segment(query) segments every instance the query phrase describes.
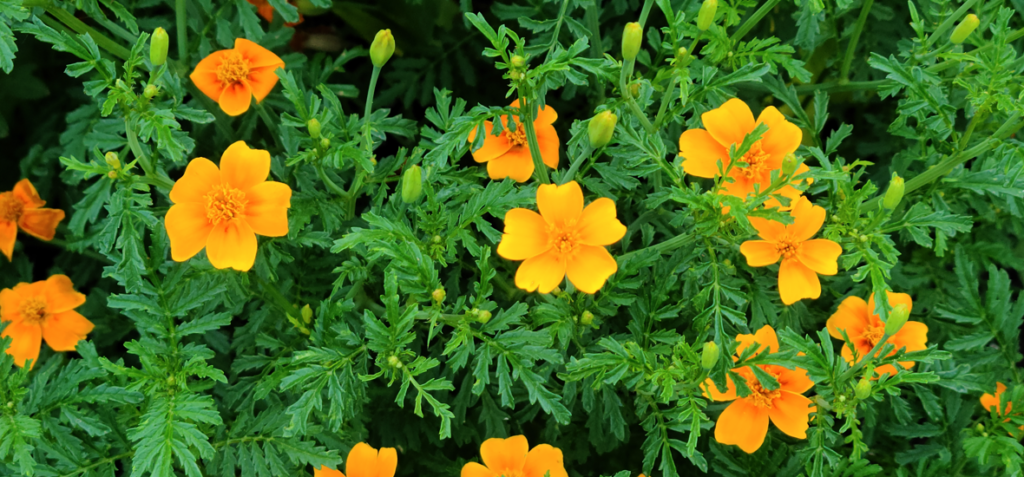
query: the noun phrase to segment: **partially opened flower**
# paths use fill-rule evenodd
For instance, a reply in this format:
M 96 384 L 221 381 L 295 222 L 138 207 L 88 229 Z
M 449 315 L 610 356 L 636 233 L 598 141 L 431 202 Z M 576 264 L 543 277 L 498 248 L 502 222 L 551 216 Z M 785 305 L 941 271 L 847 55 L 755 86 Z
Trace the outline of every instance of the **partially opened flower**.
M 802 132 L 799 127 L 791 123 L 773 106 L 766 107 L 756 120 L 747 104 L 736 98 L 732 98 L 718 108 L 702 114 L 701 118 L 705 129 L 690 129 L 682 133 L 679 140 L 679 155 L 683 157 L 682 167 L 687 174 L 705 178 L 719 177 L 719 160 L 723 171 L 730 165 L 729 148 L 734 145 L 738 149 L 746 136 L 762 123 L 768 126 L 768 130 L 750 148 L 739 160 L 743 165 L 735 165 L 729 173 L 734 182 L 724 184 L 721 193 L 745 199 L 753 191 L 756 184 L 762 192 L 771 185 L 771 173 L 782 168 L 784 158 L 798 149 L 802 139 Z M 799 185 L 799 180 L 783 187 L 776 193 L 793 201 L 800 197 L 801 192 L 792 185 Z M 773 196 L 764 203 L 766 207 L 778 207 L 787 211 L 793 204 L 785 207 Z M 802 163 L 795 171 L 796 176 L 810 170 Z
M 78 342 L 85 339 L 94 326 L 89 320 L 74 310 L 86 302 L 86 295 L 76 292 L 70 279 L 64 275 L 54 275 L 46 280 L 32 283 L 20 283 L 13 288 L 0 290 L 0 321 L 9 323 L 2 333 L 2 337 L 11 337 L 12 341 L 6 353 L 13 356 L 17 366 L 23 367 L 28 359 L 34 364 L 38 357 L 43 339 L 54 351 L 74 351 Z
M 586 293 L 596 293 L 610 276 L 617 271 L 617 263 L 605 247 L 619 241 L 625 234 L 626 228 L 616 217 L 615 203 L 607 198 L 596 199 L 584 208 L 582 191 L 578 183 L 571 181 L 563 185 L 545 184 L 538 188 L 536 200 L 540 214 L 524 208 L 511 209 L 506 215 L 504 233 L 497 249 L 498 255 L 510 260 L 523 260 L 515 276 L 515 285 L 524 290 L 548 293 L 555 289 L 567 276 L 576 288 Z
M 42 240 L 48 241 L 53 239 L 57 225 L 65 216 L 64 210 L 43 208 L 46 202 L 42 200 L 34 187 L 28 179 L 21 179 L 11 191 L 0 193 L 0 251 L 11 261 L 17 234 L 19 228 L 23 231 Z
M 867 302 L 858 297 L 847 297 L 839 306 L 837 310 L 827 321 L 827 328 L 832 337 L 843 340 L 840 330 L 844 330 L 851 341 L 844 344 L 841 351 L 842 356 L 850 363 L 854 363 L 854 353 L 851 346 L 856 350 L 857 360 L 864 359 L 884 335 L 885 324 L 875 312 L 875 301 L 873 293 Z M 928 327 L 923 323 L 914 321 L 907 321 L 896 334 L 890 337 L 886 342 L 894 345 L 894 349 L 887 356 L 894 355 L 898 349 L 905 348 L 907 352 L 923 350 L 926 348 Z M 912 308 L 912 299 L 907 293 L 888 293 L 889 306 L 906 305 L 908 313 Z M 875 367 L 875 373 L 879 375 L 887 374 L 895 375 L 899 369 L 890 364 Z M 900 361 L 899 365 L 908 370 L 914 365 L 914 361 Z
M 248 0 L 249 3 L 257 7 L 257 13 L 268 22 L 272 22 L 274 17 L 275 8 L 267 0 Z M 285 26 L 290 27 L 296 26 L 304 21 L 302 14 L 300 13 L 298 22 L 289 22 L 285 23 Z M 297 2 L 294 0 L 289 0 L 288 3 L 294 6 Z
M 186 261 L 205 247 L 210 263 L 218 269 L 231 268 L 246 272 L 254 265 L 257 249 L 256 235 L 280 237 L 288 233 L 287 211 L 290 206 L 291 188 L 285 183 L 268 181 L 271 159 L 267 151 L 248 148 L 244 141 L 237 141 L 228 148 L 221 157 L 220 168 L 206 158 L 196 158 L 189 163 L 184 174 L 175 184 L 170 193 L 170 199 L 174 204 L 167 213 L 165 225 L 170 241 L 172 258 L 179 262 Z
M 755 217 L 749 217 L 750 223 L 754 226 L 762 240 L 752 240 L 744 242 L 739 249 L 746 258 L 750 267 L 764 267 L 782 261 L 779 271 L 779 293 L 784 304 L 790 305 L 804 298 L 816 299 L 820 296 L 821 288 L 818 275 L 835 275 L 838 270 L 838 258 L 842 252 L 842 248 L 838 243 L 825 239 L 811 239 L 821 228 L 825 219 L 825 211 L 821 206 L 812 205 L 806 198 L 801 197 L 790 212 L 794 222 L 788 226 L 776 221 Z
M 812 401 L 802 394 L 813 387 L 813 382 L 808 378 L 804 369 L 798 368 L 791 370 L 777 365 L 756 365 L 763 371 L 777 380 L 779 388 L 771 391 L 762 386 L 749 366 L 733 370 L 743 378 L 751 393 L 744 397 L 739 397 L 735 384 L 731 378 L 727 378 L 727 390 L 721 393 L 710 378 L 703 385 L 705 396 L 717 401 L 733 401 L 721 414 L 715 426 L 715 440 L 722 444 L 735 445 L 750 454 L 761 448 L 767 434 L 769 420 L 786 435 L 805 440 L 810 414 L 815 408 Z M 734 360 L 748 347 L 756 342 L 759 346 L 758 354 L 778 352 L 779 346 L 777 336 L 773 328 L 766 325 L 754 334 L 739 334 L 736 339 L 739 343 Z
M 980 400 L 981 405 L 987 410 L 1005 416 L 1011 416 L 1012 402 L 1007 402 L 1005 411 L 1001 412 L 1001 394 L 1007 390 L 1006 385 L 1000 382 L 997 382 L 996 391 L 995 395 L 987 393 L 983 394 Z M 1009 422 L 1011 418 L 1007 417 L 1003 422 Z M 1019 426 L 1018 429 L 1024 431 L 1024 426 Z
M 397 454 L 394 448 L 382 448 L 378 450 L 364 443 L 360 442 L 351 449 L 345 462 L 345 473 L 324 466 L 318 469 L 314 469 L 314 477 L 361 477 L 393 477 L 397 468 Z
M 247 112 L 254 97 L 258 104 L 269 94 L 278 81 L 275 70 L 285 67 L 283 60 L 273 53 L 248 39 L 237 38 L 233 49 L 215 51 L 198 63 L 190 78 L 199 89 L 210 98 L 218 102 L 222 110 L 230 116 L 237 116 Z
M 523 434 L 505 439 L 497 438 L 488 439 L 481 445 L 480 452 L 483 464 L 472 462 L 465 464 L 461 472 L 461 477 L 568 477 L 563 462 L 563 456 L 560 450 L 547 444 L 541 444 L 529 450 L 527 438 Z
M 534 171 L 534 165 L 527 140 L 526 132 L 518 117 L 513 115 L 512 120 L 515 126 L 515 131 L 510 131 L 506 128 L 497 136 L 491 134 L 494 124 L 490 121 L 484 121 L 485 136 L 481 147 L 471 153 L 477 163 L 486 163 L 490 179 L 499 180 L 509 177 L 518 182 L 523 182 L 529 179 Z M 534 123 L 540 153 L 543 163 L 554 169 L 558 168 L 560 140 L 553 125 L 558 115 L 551 106 L 547 105 L 538 110 Z M 474 129 L 469 136 L 469 141 L 474 142 L 478 131 Z M 519 100 L 517 99 L 511 104 L 512 108 L 519 108 Z M 507 117 L 500 117 L 503 126 L 508 123 Z

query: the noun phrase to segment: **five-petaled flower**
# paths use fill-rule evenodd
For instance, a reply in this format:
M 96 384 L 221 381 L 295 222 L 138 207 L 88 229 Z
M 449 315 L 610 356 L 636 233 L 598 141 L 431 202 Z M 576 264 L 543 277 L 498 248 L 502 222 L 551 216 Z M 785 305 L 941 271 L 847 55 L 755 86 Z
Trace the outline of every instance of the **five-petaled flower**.
M 13 356 L 16 366 L 23 367 L 27 360 L 31 360 L 33 367 L 38 357 L 43 339 L 54 351 L 74 351 L 78 342 L 85 339 L 87 335 L 94 327 L 93 323 L 74 310 L 86 302 L 86 296 L 74 290 L 71 280 L 66 275 L 53 275 L 46 280 L 32 283 L 19 283 L 12 289 L 3 289 L 0 293 L 0 321 L 9 322 L 1 337 L 12 337 L 12 342 L 6 352 Z
M 224 112 L 231 116 L 241 115 L 249 109 L 253 97 L 258 104 L 269 94 L 278 81 L 275 70 L 285 67 L 283 60 L 273 53 L 250 40 L 239 38 L 235 42 L 234 48 L 213 52 L 198 63 L 190 77 L 196 87 L 213 100 L 217 101 Z
M 12 257 L 18 228 L 40 239 L 48 241 L 53 239 L 57 225 L 66 216 L 62 210 L 56 209 L 42 208 L 47 203 L 41 199 L 36 190 L 28 179 L 21 179 L 11 191 L 0 193 L 0 250 L 10 261 Z
M 568 477 L 563 462 L 562 450 L 543 443 L 529 450 L 527 438 L 521 434 L 506 439 L 496 438 L 487 439 L 481 446 L 480 451 L 483 464 L 472 462 L 465 464 L 461 472 L 461 477 Z
M 873 293 L 867 302 L 860 298 L 852 296 L 844 299 L 835 312 L 827 321 L 827 328 L 832 337 L 842 340 L 843 336 L 839 330 L 844 330 L 851 341 L 844 344 L 841 354 L 848 362 L 853 363 L 855 350 L 858 361 L 865 358 L 884 335 L 885 324 L 875 312 L 875 301 Z M 895 347 L 887 356 L 895 354 L 900 348 L 906 348 L 906 352 L 924 350 L 926 346 L 928 328 L 923 322 L 907 321 L 898 332 L 886 341 Z M 912 299 L 907 293 L 888 293 L 889 306 L 906 305 L 908 312 L 912 309 Z M 875 368 L 875 373 L 879 375 L 887 374 L 895 375 L 898 369 L 890 363 Z M 908 370 L 914 365 L 914 361 L 900 361 L 899 365 Z
M 351 449 L 345 462 L 345 473 L 325 466 L 314 470 L 314 477 L 361 477 L 393 477 L 397 468 L 397 454 L 395 449 L 385 447 L 378 450 L 361 441 Z
M 274 17 L 275 8 L 267 0 L 248 0 L 249 3 L 257 7 L 257 13 L 268 22 L 272 22 Z M 289 22 L 285 23 L 285 26 L 290 27 L 296 26 L 304 21 L 302 14 L 299 14 L 299 20 L 296 22 Z M 289 4 L 294 5 L 296 4 L 296 0 L 289 0 Z
M 733 401 L 721 414 L 715 426 L 715 438 L 719 443 L 738 446 L 747 453 L 753 453 L 761 447 L 767 434 L 769 420 L 784 433 L 795 438 L 805 439 L 810 413 L 815 409 L 811 400 L 801 394 L 813 387 L 813 382 L 808 378 L 804 369 L 796 368 L 792 370 L 777 365 L 756 365 L 763 371 L 777 380 L 779 388 L 770 390 L 761 385 L 750 366 L 732 370 L 743 377 L 750 392 L 746 397 L 739 397 L 735 384 L 731 378 L 727 378 L 727 391 L 720 392 L 710 378 L 703 385 L 705 396 L 717 401 Z M 736 339 L 739 343 L 734 360 L 748 347 L 756 342 L 759 346 L 758 354 L 777 352 L 779 347 L 777 336 L 773 328 L 766 325 L 754 334 L 739 334 Z
M 1011 415 L 1012 406 L 1012 402 L 1008 401 L 1004 412 L 1001 412 L 1001 394 L 1007 390 L 1006 385 L 1000 382 L 997 382 L 995 394 L 986 393 L 981 396 L 980 401 L 981 405 L 987 410 L 991 412 L 993 411 L 999 415 L 1007 416 Z M 1003 422 L 1009 422 L 1011 418 L 1007 417 Z M 1018 429 L 1024 431 L 1024 425 L 1018 427 Z
M 779 293 L 784 304 L 790 305 L 804 298 L 816 299 L 820 296 L 821 288 L 818 275 L 835 275 L 838 270 L 838 258 L 842 252 L 842 247 L 835 242 L 825 239 L 811 239 L 821 228 L 825 219 L 825 208 L 811 204 L 805 197 L 800 197 L 790 212 L 794 222 L 788 226 L 776 221 L 755 217 L 749 217 L 750 222 L 763 240 L 752 240 L 744 242 L 739 249 L 746 258 L 750 267 L 764 267 L 782 260 L 779 270 Z
M 490 179 L 499 180 L 509 177 L 518 182 L 523 182 L 529 179 L 535 170 L 527 140 L 526 131 L 516 115 L 511 117 L 515 127 L 515 132 L 509 131 L 506 127 L 498 136 L 492 135 L 493 125 L 491 121 L 484 121 L 485 136 L 482 147 L 472 152 L 473 159 L 480 164 L 486 162 Z M 557 118 L 557 113 L 549 104 L 538 110 L 534 123 L 540 155 L 544 164 L 554 169 L 558 168 L 560 141 L 553 124 Z M 469 141 L 474 142 L 477 135 L 477 128 L 469 134 Z M 519 108 L 519 100 L 517 99 L 511 104 L 512 108 Z M 507 117 L 501 117 L 500 120 L 504 126 L 508 123 Z
M 571 181 L 563 185 L 546 184 L 538 187 L 537 196 L 539 214 L 529 209 L 515 208 L 506 213 L 504 233 L 497 249 L 498 255 L 510 260 L 523 260 L 515 276 L 515 286 L 528 291 L 552 292 L 567 275 L 576 288 L 586 293 L 596 293 L 610 276 L 617 271 L 617 263 L 605 247 L 619 241 L 625 234 L 626 228 L 616 217 L 615 203 L 607 198 L 596 199 L 584 208 L 582 191 L 578 183 Z
M 170 241 L 172 259 L 183 263 L 205 247 L 210 263 L 218 269 L 231 268 L 246 272 L 253 266 L 257 251 L 257 235 L 280 237 L 288 234 L 287 210 L 290 206 L 291 189 L 286 183 L 267 181 L 270 172 L 271 158 L 267 151 L 251 149 L 241 140 L 228 147 L 221 157 L 220 168 L 206 158 L 196 158 L 189 163 L 184 174 L 175 184 L 170 193 L 170 199 L 174 204 L 167 213 L 165 224 Z
M 739 148 L 745 138 L 759 123 L 767 125 L 768 129 L 739 160 L 745 167 L 735 165 L 729 173 L 734 182 L 724 184 L 720 193 L 730 195 L 744 199 L 753 192 L 756 184 L 762 192 L 771 185 L 771 173 L 782 168 L 784 158 L 798 149 L 802 139 L 802 132 L 799 127 L 791 123 L 773 106 L 766 107 L 756 120 L 747 104 L 736 98 L 732 98 L 718 108 L 704 113 L 701 117 L 705 129 L 690 129 L 682 133 L 679 140 L 679 155 L 683 157 L 682 167 L 687 174 L 704 178 L 715 178 L 721 173 L 717 162 L 721 162 L 722 172 L 730 165 L 729 148 L 734 145 Z M 799 181 L 781 188 L 777 194 L 794 201 L 802 194 L 795 186 Z M 774 195 L 764 202 L 766 207 L 778 207 L 782 210 L 788 210 L 794 203 L 784 208 Z M 799 176 L 810 169 L 802 163 L 794 173 Z

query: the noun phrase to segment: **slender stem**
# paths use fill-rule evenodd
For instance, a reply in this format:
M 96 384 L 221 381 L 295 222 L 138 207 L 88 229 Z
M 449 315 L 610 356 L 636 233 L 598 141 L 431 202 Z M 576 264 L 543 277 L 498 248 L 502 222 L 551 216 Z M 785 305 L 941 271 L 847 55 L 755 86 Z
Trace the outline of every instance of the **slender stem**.
M 848 81 L 848 75 L 859 39 L 867 20 L 871 8 L 875 0 L 864 0 L 861 11 L 848 45 L 841 67 L 839 83 L 845 85 Z
M 528 101 L 527 96 L 523 94 L 521 85 L 520 96 L 520 106 L 519 110 L 520 122 L 525 131 L 529 148 L 534 166 L 534 177 L 543 184 L 551 183 L 546 164 L 545 164 L 541 155 L 534 125 L 534 104 Z
M 683 233 L 664 241 L 624 254 L 619 257 L 620 262 L 625 260 L 630 257 L 648 250 L 654 250 L 663 253 L 671 251 L 679 248 L 694 240 L 694 234 L 688 233 Z
M 188 67 L 188 59 L 189 51 L 188 47 L 187 16 L 187 0 L 175 0 L 176 28 L 176 36 L 177 40 L 179 61 Z
M 550 55 L 555 45 L 558 44 L 558 38 L 561 26 L 563 22 L 568 4 L 568 0 L 563 0 L 553 33 L 552 38 L 547 51 L 547 56 L 551 56 Z
M 651 8 L 653 4 L 652 0 L 645 0 L 638 22 L 641 28 L 642 29 L 645 24 L 650 12 Z
M 592 58 L 601 59 L 604 55 L 603 42 L 601 34 L 599 21 L 600 17 L 599 4 L 600 0 L 594 0 L 585 8 L 585 20 L 589 31 L 590 47 L 590 54 Z M 598 94 L 597 104 L 601 104 L 605 102 L 605 87 L 604 82 L 597 74 L 592 74 L 595 88 Z
M 624 60 L 620 75 L 620 89 L 622 97 L 626 102 L 634 116 L 638 119 L 643 127 L 650 135 L 656 132 L 654 127 L 645 115 L 636 102 L 628 88 L 628 80 L 631 76 L 635 64 L 635 60 Z
M 125 124 L 127 140 L 130 148 L 137 159 L 147 178 L 151 180 L 159 187 L 168 191 L 173 188 L 174 182 L 168 178 L 157 173 L 152 162 L 148 156 L 146 156 L 138 140 L 136 133 L 126 117 Z
M 781 0 L 767 0 L 764 4 L 749 17 L 732 36 L 730 39 L 735 46 L 746 34 L 756 26 L 758 22 L 772 10 Z
M 111 457 L 101 459 L 84 467 L 81 467 L 70 473 L 61 475 L 60 477 L 72 477 L 83 473 L 88 472 L 97 467 L 115 462 L 119 460 L 131 457 L 135 454 L 133 450 L 128 452 Z
M 661 103 L 653 125 L 655 129 L 659 129 L 664 119 L 664 114 L 670 101 L 674 97 L 673 93 L 678 81 L 678 75 L 673 74 L 670 84 L 663 94 Z
M 582 151 L 572 163 L 570 167 L 560 178 L 559 185 L 565 184 L 569 181 L 574 180 L 574 177 L 579 168 L 586 158 L 590 157 L 594 151 L 589 142 L 584 143 Z
M 864 356 L 860 357 L 860 359 L 856 364 L 841 375 L 837 381 L 839 382 L 843 382 L 853 377 L 869 362 L 871 357 L 875 357 L 887 343 L 888 339 L 893 336 L 885 333 L 883 335 L 869 352 Z M 848 346 L 846 343 L 844 346 Z
M 959 151 L 963 151 L 968 143 L 978 123 L 984 120 L 985 113 L 981 111 L 977 111 L 975 115 L 973 116 L 959 142 L 958 149 Z
M 344 199 L 348 199 L 348 193 L 327 176 L 321 164 L 317 163 L 315 167 L 319 176 L 324 183 L 327 188 L 337 195 Z
M 283 143 L 282 143 L 280 138 L 277 124 L 269 114 L 262 102 L 255 102 L 255 108 L 259 116 L 270 131 L 278 148 L 284 149 Z
M 969 9 L 973 7 L 979 0 L 967 0 L 964 4 L 951 15 L 941 24 L 933 32 L 928 38 L 924 45 L 925 49 L 929 48 L 934 44 L 936 40 L 944 36 L 944 33 L 953 27 L 954 23 L 963 17 Z
M 381 68 L 374 65 L 367 94 L 366 103 L 364 110 L 364 123 L 363 128 L 364 146 L 369 157 L 372 161 L 373 155 L 373 143 L 371 133 L 371 118 L 376 85 L 378 81 Z M 365 178 L 366 172 L 361 165 L 356 164 L 356 168 L 355 177 L 347 193 L 349 201 L 347 217 L 352 218 L 355 214 L 355 205 Z
M 90 27 L 70 13 L 58 7 L 49 4 L 44 7 L 45 11 L 79 34 L 86 34 L 90 35 L 97 45 L 117 57 L 123 60 L 127 60 L 130 55 L 130 51 L 113 40 L 101 34 L 94 29 Z

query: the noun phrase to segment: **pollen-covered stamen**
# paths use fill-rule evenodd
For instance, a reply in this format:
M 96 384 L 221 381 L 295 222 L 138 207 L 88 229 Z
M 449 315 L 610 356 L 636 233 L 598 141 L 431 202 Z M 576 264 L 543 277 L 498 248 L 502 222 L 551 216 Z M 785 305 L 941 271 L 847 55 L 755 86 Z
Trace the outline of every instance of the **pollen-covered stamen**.
M 765 389 L 760 383 L 755 376 L 749 376 L 746 383 L 751 392 L 746 398 L 751 403 L 758 407 L 767 408 L 772 406 L 773 401 L 781 396 L 781 389 L 771 390 Z M 778 379 L 778 375 L 768 372 L 773 377 Z
M 47 315 L 47 305 L 44 299 L 37 297 L 31 297 L 24 300 L 21 304 L 19 311 L 22 318 L 26 323 L 33 324 L 41 324 L 44 322 Z
M 746 163 L 747 167 L 737 169 L 739 173 L 750 179 L 758 177 L 763 173 L 767 171 L 768 165 L 767 163 L 771 156 L 761 148 L 761 141 L 757 141 L 751 147 L 745 155 L 739 161 Z
M 506 135 L 510 143 L 514 146 L 523 146 L 527 144 L 527 139 L 525 129 L 522 124 L 517 121 L 515 123 L 515 131 L 513 131 L 506 129 Z
M 550 225 L 548 230 L 549 238 L 549 242 L 552 249 L 564 256 L 570 256 L 575 252 L 579 244 L 579 235 L 575 228 L 574 224 L 567 224 L 562 226 Z
M 231 50 L 223 55 L 222 61 L 217 70 L 217 76 L 219 81 L 226 85 L 234 84 L 242 81 L 248 79 L 251 65 L 249 60 L 245 58 L 242 54 L 236 51 Z
M 885 328 L 883 323 L 881 326 L 873 326 L 869 325 L 861 336 L 861 338 L 869 343 L 872 348 L 879 342 L 884 335 Z
M 3 193 L 0 193 L 0 221 L 17 222 L 21 217 L 24 211 L 24 205 L 18 198 L 14 196 L 13 192 L 7 192 Z
M 792 240 L 788 235 L 783 235 L 776 243 L 777 252 L 785 258 L 794 258 L 798 252 L 800 243 Z
M 222 184 L 213 187 L 210 193 L 205 196 L 207 203 L 206 209 L 209 222 L 214 225 L 236 218 L 244 214 L 247 201 L 245 193 L 226 184 Z

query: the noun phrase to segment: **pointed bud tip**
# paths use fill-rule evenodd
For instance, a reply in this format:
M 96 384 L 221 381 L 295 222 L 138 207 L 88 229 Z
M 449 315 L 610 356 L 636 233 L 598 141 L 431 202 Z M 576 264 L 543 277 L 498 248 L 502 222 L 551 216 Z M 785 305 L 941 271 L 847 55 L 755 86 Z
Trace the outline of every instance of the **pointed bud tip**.
M 610 111 L 606 110 L 599 113 L 592 118 L 588 125 L 588 135 L 591 147 L 596 150 L 608 144 L 612 138 L 617 122 L 617 116 Z
M 631 61 L 635 59 L 639 52 L 642 41 L 642 27 L 636 22 L 631 22 L 626 24 L 624 29 L 621 48 L 624 61 Z
M 395 50 L 395 41 L 390 29 L 383 29 L 377 33 L 370 47 L 370 55 L 372 63 L 375 67 L 380 68 L 384 66 L 393 54 Z

